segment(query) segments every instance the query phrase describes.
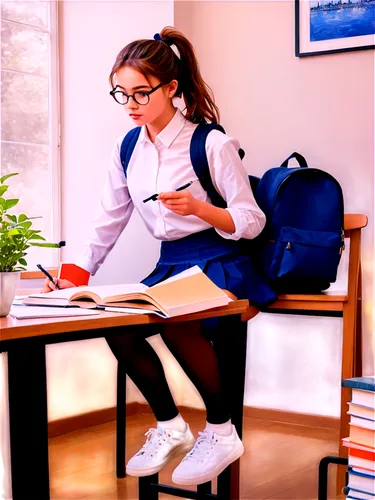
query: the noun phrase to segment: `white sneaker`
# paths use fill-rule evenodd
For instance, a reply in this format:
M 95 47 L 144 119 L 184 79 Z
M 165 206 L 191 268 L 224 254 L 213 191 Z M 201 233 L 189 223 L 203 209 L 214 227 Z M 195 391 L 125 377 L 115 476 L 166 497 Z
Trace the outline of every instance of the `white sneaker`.
M 128 462 L 126 468 L 126 473 L 132 476 L 140 477 L 154 474 L 160 471 L 170 460 L 179 455 L 187 452 L 192 449 L 194 442 L 194 437 L 191 432 L 188 424 L 186 424 L 186 430 L 183 432 L 172 430 L 159 428 L 150 428 L 145 434 L 147 438 L 146 442 L 143 446 Z
M 199 432 L 199 437 L 196 441 L 194 447 L 186 456 L 174 471 L 172 477 L 173 482 L 180 485 L 198 485 L 210 481 L 220 474 L 226 467 L 240 457 L 244 451 L 243 443 L 239 438 L 235 428 L 232 424 L 232 431 L 231 435 L 227 436 L 220 435 L 210 430 Z

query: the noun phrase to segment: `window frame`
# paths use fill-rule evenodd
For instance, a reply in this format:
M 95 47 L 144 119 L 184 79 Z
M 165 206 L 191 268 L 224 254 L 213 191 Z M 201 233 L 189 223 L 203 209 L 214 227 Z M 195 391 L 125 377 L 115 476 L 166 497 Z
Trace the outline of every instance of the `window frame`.
M 61 108 L 59 50 L 59 21 L 58 16 L 59 8 L 58 3 L 54 0 L 45 0 L 48 8 L 47 27 L 45 28 L 26 23 L 15 21 L 11 19 L 4 18 L 5 21 L 18 24 L 39 30 L 47 34 L 49 38 L 48 55 L 48 107 L 49 111 L 48 118 L 49 150 L 48 158 L 49 190 L 49 197 L 48 201 L 52 214 L 50 225 L 50 237 L 46 237 L 48 241 L 57 243 L 61 241 L 62 237 L 61 202 L 61 156 L 60 152 L 61 138 Z M 61 259 L 61 248 L 57 249 L 50 249 L 51 253 L 50 267 L 54 268 L 59 266 Z M 33 265 L 27 265 L 27 272 L 37 270 Z M 46 252 L 46 249 L 40 249 L 40 252 Z M 6 67 L 1 69 L 6 72 Z
M 61 210 L 62 206 L 61 179 L 61 112 L 60 75 L 59 52 L 59 24 L 58 7 L 59 3 L 54 0 L 47 0 L 49 5 L 50 54 L 49 55 L 50 61 L 49 81 L 50 79 L 49 107 L 50 111 L 49 122 L 49 129 L 51 144 L 49 157 L 50 165 L 50 205 L 52 209 L 52 233 L 53 242 L 60 242 L 62 235 L 62 225 Z M 53 252 L 52 267 L 59 266 L 61 259 L 61 248 Z

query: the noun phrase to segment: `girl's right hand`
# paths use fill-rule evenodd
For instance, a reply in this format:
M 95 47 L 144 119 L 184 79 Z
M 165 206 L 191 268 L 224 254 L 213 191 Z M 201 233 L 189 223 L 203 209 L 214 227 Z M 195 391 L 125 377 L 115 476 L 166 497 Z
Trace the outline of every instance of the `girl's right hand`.
M 58 285 L 60 289 L 71 288 L 76 286 L 71 282 L 65 279 L 60 279 L 54 278 L 54 283 L 48 278 L 46 278 L 41 293 L 48 293 L 52 291 L 57 290 L 55 283 L 57 282 Z

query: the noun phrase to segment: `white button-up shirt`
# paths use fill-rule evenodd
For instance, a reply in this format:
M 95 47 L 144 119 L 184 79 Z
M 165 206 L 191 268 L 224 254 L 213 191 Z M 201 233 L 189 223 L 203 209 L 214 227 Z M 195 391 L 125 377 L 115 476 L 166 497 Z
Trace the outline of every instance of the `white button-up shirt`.
M 146 127 L 143 126 L 129 163 L 126 178 L 120 159 L 120 148 L 123 137 L 119 138 L 114 149 L 102 197 L 100 210 L 94 221 L 93 226 L 85 252 L 77 263 L 92 274 L 96 272 L 114 245 L 127 224 L 135 207 L 142 218 L 148 230 L 157 240 L 175 240 L 212 227 L 205 221 L 193 215 L 184 216 L 176 214 L 163 206 L 160 201 L 150 201 L 143 204 L 144 199 L 155 193 L 171 191 L 193 180 L 194 181 L 188 189 L 195 198 L 210 203 L 210 199 L 197 178 L 190 160 L 190 144 L 193 133 L 197 125 L 187 121 L 181 111 L 177 109 L 175 115 L 165 128 L 156 137 L 153 144 L 149 138 Z M 249 182 L 247 173 L 238 154 L 239 145 L 238 141 L 214 129 L 207 136 L 206 151 L 211 176 L 214 186 L 227 203 L 227 210 L 234 221 L 235 231 L 231 234 L 215 229 L 223 238 L 237 240 L 241 238 L 252 239 L 260 233 L 265 224 L 265 216 L 256 203 Z

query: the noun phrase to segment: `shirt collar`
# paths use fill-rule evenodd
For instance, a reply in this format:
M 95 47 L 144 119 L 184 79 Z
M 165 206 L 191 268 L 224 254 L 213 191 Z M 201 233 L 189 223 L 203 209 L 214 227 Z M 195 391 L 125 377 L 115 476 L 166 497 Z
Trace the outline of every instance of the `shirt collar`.
M 177 108 L 175 114 L 171 120 L 166 126 L 156 137 L 163 145 L 169 148 L 173 142 L 179 134 L 183 128 L 185 124 L 186 120 L 184 116 L 179 108 Z M 141 130 L 139 137 L 140 141 L 150 141 L 145 124 Z

